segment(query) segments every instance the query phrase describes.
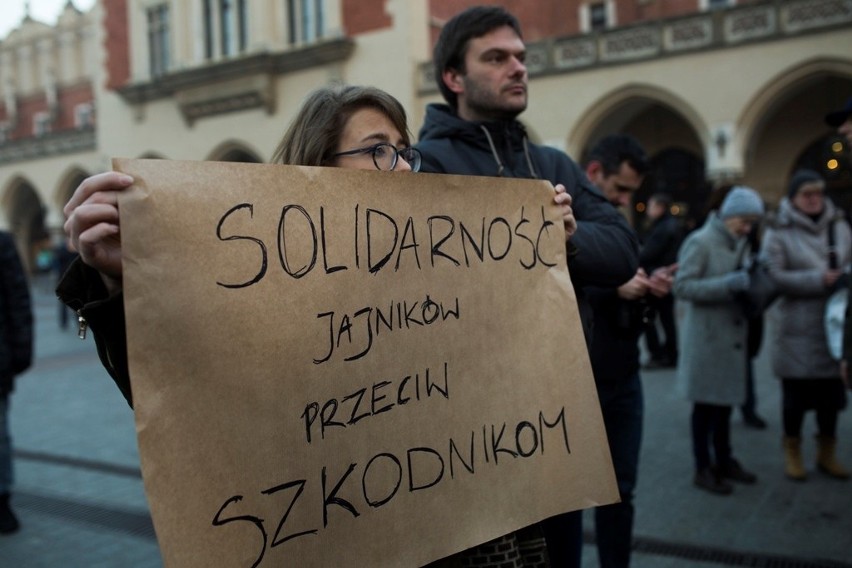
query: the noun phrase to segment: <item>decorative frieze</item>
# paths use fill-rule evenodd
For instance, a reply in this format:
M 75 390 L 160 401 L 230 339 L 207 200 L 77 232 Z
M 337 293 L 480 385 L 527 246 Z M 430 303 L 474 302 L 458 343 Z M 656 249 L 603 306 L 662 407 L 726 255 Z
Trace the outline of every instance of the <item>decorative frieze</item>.
M 535 75 L 544 72 L 548 67 L 548 50 L 546 45 L 541 43 L 536 44 L 532 44 L 527 47 L 525 64 L 530 75 Z
M 675 21 L 663 28 L 663 45 L 665 50 L 675 52 L 696 49 L 711 45 L 713 41 L 713 23 L 712 18 L 708 16 L 687 19 Z
M 782 20 L 785 31 L 790 32 L 798 32 L 845 23 L 852 22 L 852 0 L 809 0 L 805 1 L 792 2 L 782 7 Z
M 725 15 L 724 21 L 723 34 L 725 42 L 733 44 L 767 37 L 776 33 L 777 29 L 777 24 L 775 8 L 771 4 L 752 8 L 733 11 Z
M 200 118 L 256 108 L 263 108 L 269 113 L 274 112 L 274 84 L 269 74 L 259 74 L 254 76 L 218 83 L 216 89 L 201 87 L 182 90 L 175 92 L 175 99 L 186 122 L 191 125 L 196 120 Z
M 597 55 L 596 42 L 590 37 L 584 37 L 575 39 L 561 40 L 555 43 L 553 49 L 553 59 L 555 68 L 561 70 L 568 70 L 591 65 L 597 60 Z
M 83 129 L 58 131 L 38 137 L 30 137 L 19 140 L 10 141 L 0 144 L 0 165 L 23 162 L 30 160 L 39 160 L 50 157 L 90 151 L 94 151 L 96 147 L 95 131 L 93 127 Z
M 642 26 L 609 33 L 600 37 L 600 57 L 602 61 L 607 62 L 625 61 L 653 57 L 660 53 L 660 39 L 659 28 L 655 26 Z

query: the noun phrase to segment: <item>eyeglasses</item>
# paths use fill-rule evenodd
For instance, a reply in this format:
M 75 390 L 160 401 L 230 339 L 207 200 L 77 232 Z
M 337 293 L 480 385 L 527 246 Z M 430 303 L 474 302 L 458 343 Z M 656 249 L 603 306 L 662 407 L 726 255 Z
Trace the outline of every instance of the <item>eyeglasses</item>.
M 797 192 L 797 196 L 800 196 L 804 198 L 808 199 L 816 197 L 820 197 L 820 198 L 824 196 L 824 191 L 821 189 L 816 189 L 814 190 L 801 190 Z
M 408 163 L 413 173 L 419 171 L 421 163 L 421 155 L 419 151 L 413 147 L 409 147 L 398 149 L 390 143 L 379 143 L 371 146 L 338 153 L 335 154 L 331 157 L 336 157 L 370 153 L 377 169 L 384 171 L 393 171 L 397 165 L 400 156 Z

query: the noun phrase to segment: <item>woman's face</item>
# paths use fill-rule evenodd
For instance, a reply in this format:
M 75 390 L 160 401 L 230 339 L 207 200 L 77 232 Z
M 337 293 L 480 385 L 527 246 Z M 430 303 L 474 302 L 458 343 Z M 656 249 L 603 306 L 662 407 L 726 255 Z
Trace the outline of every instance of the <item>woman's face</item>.
M 347 122 L 340 139 L 336 153 L 345 152 L 361 148 L 365 148 L 380 143 L 388 143 L 400 149 L 408 146 L 402 135 L 396 128 L 386 114 L 375 108 L 365 107 L 354 112 Z M 360 169 L 375 170 L 376 166 L 370 152 L 335 157 L 334 166 Z M 400 155 L 393 171 L 411 171 L 411 167 Z
M 755 216 L 732 216 L 723 221 L 729 232 L 738 238 L 746 237 L 751 231 L 753 226 L 759 222 L 759 218 Z
M 805 215 L 814 216 L 822 213 L 824 206 L 824 183 L 820 181 L 804 183 L 798 190 L 792 199 L 792 204 Z

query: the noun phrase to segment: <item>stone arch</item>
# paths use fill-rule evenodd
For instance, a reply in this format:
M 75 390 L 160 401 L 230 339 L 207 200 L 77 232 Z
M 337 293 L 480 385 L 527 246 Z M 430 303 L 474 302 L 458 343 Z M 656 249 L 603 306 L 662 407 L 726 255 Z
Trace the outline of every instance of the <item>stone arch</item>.
M 822 120 L 828 110 L 840 107 L 852 91 L 852 59 L 828 58 L 814 58 L 793 65 L 778 73 L 764 85 L 755 90 L 755 94 L 744 106 L 738 118 L 737 129 L 740 147 L 744 148 L 745 182 L 762 192 L 771 201 L 777 201 L 783 196 L 786 179 L 796 166 L 805 150 L 816 143 L 827 143 L 834 133 Z M 852 179 L 836 181 L 852 189 Z
M 709 140 L 707 124 L 694 107 L 673 93 L 656 85 L 633 83 L 622 86 L 598 98 L 583 114 L 568 137 L 569 154 L 581 157 L 583 149 L 593 143 L 597 137 L 610 132 L 623 131 L 625 125 L 650 108 L 656 106 L 667 110 L 682 120 L 695 135 L 701 145 L 707 147 Z
M 252 148 L 245 142 L 233 140 L 228 140 L 218 145 L 214 150 L 210 152 L 206 160 L 213 161 L 245 162 L 249 163 L 263 163 L 264 161 L 259 152 Z

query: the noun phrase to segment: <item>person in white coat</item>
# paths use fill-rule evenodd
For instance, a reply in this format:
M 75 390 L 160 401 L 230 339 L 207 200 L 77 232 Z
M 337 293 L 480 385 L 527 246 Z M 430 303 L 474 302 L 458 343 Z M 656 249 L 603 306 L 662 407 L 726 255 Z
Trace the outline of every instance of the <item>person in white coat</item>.
M 678 258 L 679 269 L 675 279 L 673 293 L 684 305 L 684 316 L 680 331 L 681 356 L 678 365 L 678 385 L 687 399 L 693 403 L 691 423 L 695 467 L 694 484 L 699 488 L 725 496 L 734 490 L 730 482 L 753 483 L 758 479 L 733 457 L 730 438 L 730 424 L 732 408 L 743 404 L 746 398 L 747 350 L 747 320 L 737 300 L 737 295 L 749 287 L 750 276 L 742 266 L 747 244 L 747 235 L 764 214 L 764 205 L 759 195 L 751 188 L 736 186 L 727 194 L 717 213 L 711 213 L 704 225 L 686 238 L 679 251 Z

